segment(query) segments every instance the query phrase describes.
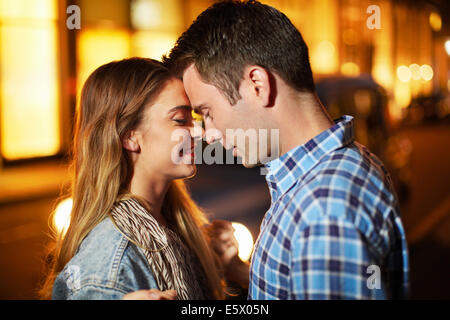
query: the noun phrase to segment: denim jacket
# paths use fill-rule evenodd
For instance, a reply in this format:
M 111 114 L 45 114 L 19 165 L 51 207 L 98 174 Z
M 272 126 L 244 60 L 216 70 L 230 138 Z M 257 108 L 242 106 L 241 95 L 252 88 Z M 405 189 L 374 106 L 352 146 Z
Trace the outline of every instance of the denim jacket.
M 142 249 L 131 242 L 117 230 L 111 219 L 107 217 L 92 230 L 82 242 L 75 255 L 58 275 L 54 283 L 52 295 L 52 299 L 59 300 L 76 300 L 99 299 L 106 300 L 121 299 L 125 294 L 143 289 L 159 289 Z

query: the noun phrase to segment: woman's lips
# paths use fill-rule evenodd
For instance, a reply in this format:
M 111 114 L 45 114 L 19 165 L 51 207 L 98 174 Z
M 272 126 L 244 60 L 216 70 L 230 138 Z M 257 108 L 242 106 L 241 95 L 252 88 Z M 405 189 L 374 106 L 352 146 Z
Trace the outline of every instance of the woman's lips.
M 194 157 L 195 153 L 194 150 L 196 149 L 193 147 L 192 146 L 188 153 L 186 153 L 185 154 L 184 149 L 181 149 L 179 152 L 180 157 L 187 156 Z

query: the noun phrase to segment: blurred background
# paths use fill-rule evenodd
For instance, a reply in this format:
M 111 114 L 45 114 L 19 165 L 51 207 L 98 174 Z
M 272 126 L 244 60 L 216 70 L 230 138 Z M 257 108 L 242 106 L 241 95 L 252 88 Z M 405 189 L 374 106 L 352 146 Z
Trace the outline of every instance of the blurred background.
M 411 297 L 417 299 L 450 299 L 450 293 L 450 63 L 450 2 L 446 0 L 409 1 L 361 0 L 274 0 L 261 2 L 274 6 L 285 13 L 300 30 L 309 47 L 311 63 L 320 97 L 335 119 L 345 113 L 355 116 L 357 140 L 366 145 L 383 160 L 393 176 L 401 203 L 403 220 L 409 244 L 411 269 Z M 70 200 L 63 202 L 61 190 L 71 180 L 67 168 L 74 116 L 81 87 L 88 75 L 100 65 L 115 60 L 135 56 L 159 58 L 173 46 L 177 38 L 201 12 L 215 1 L 205 0 L 0 0 L 0 299 L 37 299 L 36 291 L 42 278 L 43 255 L 51 224 L 63 229 L 70 211 Z M 188 181 L 193 197 L 208 213 L 211 219 L 224 219 L 240 223 L 248 229 L 236 227 L 242 242 L 251 251 L 252 240 L 258 236 L 260 222 L 271 202 L 264 178 L 258 169 L 246 169 L 239 165 L 209 165 L 201 164 L 196 177 Z M 55 221 L 49 218 L 54 209 L 59 212 Z

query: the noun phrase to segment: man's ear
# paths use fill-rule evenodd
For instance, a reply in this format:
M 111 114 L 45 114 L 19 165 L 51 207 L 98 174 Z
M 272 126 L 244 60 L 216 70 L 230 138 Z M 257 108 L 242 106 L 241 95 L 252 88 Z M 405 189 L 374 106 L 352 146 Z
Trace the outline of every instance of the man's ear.
M 135 131 L 131 131 L 127 133 L 122 140 L 122 146 L 127 150 L 133 152 L 140 152 L 140 147 L 136 137 Z
M 257 101 L 265 107 L 270 105 L 272 101 L 270 101 L 272 90 L 269 72 L 266 69 L 259 66 L 250 66 L 245 69 L 244 79 L 247 83 L 247 88 L 251 97 Z

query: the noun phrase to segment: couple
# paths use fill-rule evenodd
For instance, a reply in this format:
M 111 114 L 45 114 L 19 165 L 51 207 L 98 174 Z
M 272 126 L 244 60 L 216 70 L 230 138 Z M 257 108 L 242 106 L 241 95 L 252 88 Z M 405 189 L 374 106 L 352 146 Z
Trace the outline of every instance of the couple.
M 363 146 L 353 140 L 353 119 L 348 115 L 332 122 L 316 95 L 307 47 L 300 34 L 285 15 L 273 8 L 254 1 L 244 2 L 229 1 L 217 3 L 203 12 L 182 36 L 163 63 L 147 59 L 135 58 L 110 63 L 100 67 L 89 77 L 84 86 L 77 120 L 74 150 L 73 208 L 71 222 L 66 234 L 56 242 L 51 269 L 42 293 L 54 299 L 224 299 L 224 278 L 248 288 L 249 299 L 366 299 L 405 298 L 408 290 L 408 256 L 405 236 L 394 191 L 388 174 L 380 161 Z M 183 159 L 181 163 L 172 162 L 172 151 L 180 145 L 170 138 L 173 131 L 181 128 L 186 130 L 191 143 L 204 136 L 193 130 L 192 109 L 203 116 L 205 129 L 217 132 L 208 142 L 218 140 L 242 157 L 244 166 L 250 166 L 248 148 L 242 149 L 224 137 L 225 129 L 279 129 L 279 157 L 272 160 L 258 157 L 258 164 L 265 164 L 272 203 L 264 217 L 250 266 L 240 261 L 230 225 L 224 222 L 208 224 L 206 218 L 189 196 L 182 181 L 196 173 L 192 151 L 176 150 Z M 381 272 L 374 283 L 368 281 L 374 266 Z

